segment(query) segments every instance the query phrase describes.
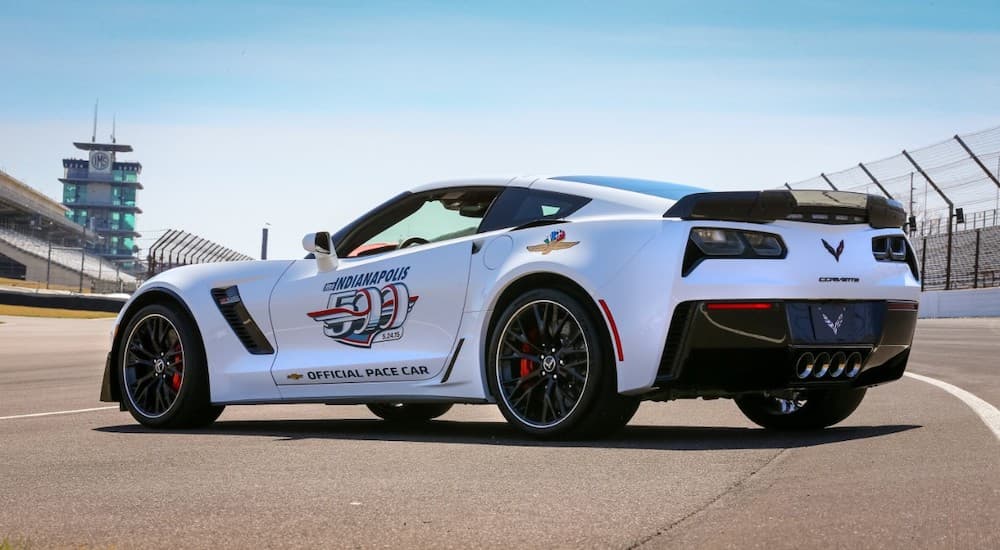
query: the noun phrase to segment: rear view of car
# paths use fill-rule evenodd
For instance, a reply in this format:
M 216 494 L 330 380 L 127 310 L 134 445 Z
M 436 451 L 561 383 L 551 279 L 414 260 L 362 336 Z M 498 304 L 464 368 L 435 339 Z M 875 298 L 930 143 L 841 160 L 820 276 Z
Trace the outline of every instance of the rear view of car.
M 905 215 L 897 203 L 876 196 L 819 190 L 689 194 L 668 210 L 665 217 L 688 227 L 681 268 L 674 282 L 674 308 L 650 398 L 733 397 L 749 419 L 764 427 L 786 429 L 826 427 L 847 418 L 860 403 L 868 387 L 900 378 L 905 369 L 917 317 L 919 277 L 915 255 L 900 228 Z

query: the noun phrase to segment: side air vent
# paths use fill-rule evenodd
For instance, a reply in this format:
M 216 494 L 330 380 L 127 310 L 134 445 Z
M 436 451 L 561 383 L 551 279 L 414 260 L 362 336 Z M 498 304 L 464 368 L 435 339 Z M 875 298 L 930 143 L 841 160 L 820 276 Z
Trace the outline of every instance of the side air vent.
M 273 354 L 274 350 L 253 319 L 250 315 L 242 301 L 237 286 L 212 289 L 211 294 L 221 313 L 234 332 L 237 337 L 249 352 L 256 355 Z
M 661 360 L 656 379 L 659 382 L 673 379 L 676 375 L 678 358 L 681 352 L 686 329 L 689 324 L 693 302 L 683 302 L 677 305 L 673 313 Z

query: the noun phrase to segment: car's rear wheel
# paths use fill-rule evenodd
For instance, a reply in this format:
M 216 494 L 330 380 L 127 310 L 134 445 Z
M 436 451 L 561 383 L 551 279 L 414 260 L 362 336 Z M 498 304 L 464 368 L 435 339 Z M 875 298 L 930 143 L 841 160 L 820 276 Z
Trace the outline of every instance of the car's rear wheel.
M 225 407 L 212 405 L 210 400 L 208 374 L 202 345 L 192 322 L 187 316 L 171 307 L 156 304 L 144 307 L 136 313 L 126 327 L 118 355 L 119 382 L 123 402 L 134 418 L 143 425 L 158 428 L 179 428 L 203 426 L 212 423 L 222 412 Z
M 595 437 L 608 434 L 624 426 L 636 411 L 638 400 L 618 394 L 613 360 L 600 327 L 591 312 L 575 297 L 555 289 L 539 289 L 527 292 L 507 305 L 499 317 L 491 336 L 487 359 L 489 385 L 502 414 L 513 425 L 525 432 L 539 437 Z
M 735 402 L 748 419 L 765 428 L 779 430 L 798 430 L 821 429 L 835 424 L 849 417 L 859 406 L 865 395 L 866 388 L 847 388 L 841 389 L 812 390 L 794 395 L 779 396 L 764 394 L 753 394 L 737 397 Z
M 452 404 L 448 403 L 443 404 L 431 403 L 381 403 L 367 405 L 370 411 L 377 416 L 387 421 L 398 423 L 422 423 L 440 417 L 451 409 Z

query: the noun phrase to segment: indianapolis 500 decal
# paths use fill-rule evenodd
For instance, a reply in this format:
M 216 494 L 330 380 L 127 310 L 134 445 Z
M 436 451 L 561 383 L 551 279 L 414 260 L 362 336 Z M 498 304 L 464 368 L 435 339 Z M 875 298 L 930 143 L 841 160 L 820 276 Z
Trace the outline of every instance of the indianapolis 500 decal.
M 327 309 L 308 313 L 309 317 L 323 324 L 323 333 L 339 342 L 356 347 L 369 348 L 375 343 L 398 340 L 403 337 L 403 325 L 419 296 L 411 296 L 406 284 L 401 282 L 407 275 L 409 267 L 350 276 L 343 276 L 324 286 L 324 291 L 337 290 L 328 297 Z M 378 286 L 382 282 L 390 283 Z

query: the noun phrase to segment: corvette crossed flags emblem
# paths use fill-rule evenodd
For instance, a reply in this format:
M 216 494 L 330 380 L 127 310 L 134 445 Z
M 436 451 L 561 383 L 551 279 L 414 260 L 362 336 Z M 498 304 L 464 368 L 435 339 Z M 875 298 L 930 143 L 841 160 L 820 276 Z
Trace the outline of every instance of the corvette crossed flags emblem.
M 842 239 L 839 243 L 836 249 L 824 239 L 821 239 L 822 242 L 827 251 L 832 255 L 839 264 L 839 259 L 844 249 L 844 242 Z
M 836 335 L 838 334 L 839 330 L 843 324 L 844 320 L 844 312 L 841 312 L 836 321 L 832 321 L 825 313 L 821 313 L 822 316 L 825 323 L 832 331 Z

